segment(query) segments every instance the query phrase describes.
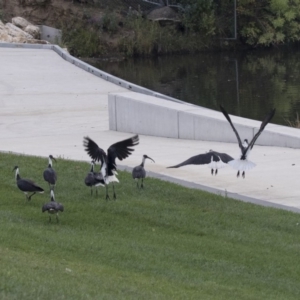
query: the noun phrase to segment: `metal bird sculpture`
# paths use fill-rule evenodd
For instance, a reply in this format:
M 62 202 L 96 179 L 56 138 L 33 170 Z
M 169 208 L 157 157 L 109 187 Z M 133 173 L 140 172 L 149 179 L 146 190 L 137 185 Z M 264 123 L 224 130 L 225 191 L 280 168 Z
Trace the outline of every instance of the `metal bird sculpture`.
M 50 192 L 50 198 L 51 198 L 50 202 L 47 203 L 42 206 L 42 210 L 43 214 L 46 210 L 49 214 L 49 222 L 51 222 L 51 215 L 56 214 L 56 218 L 57 222 L 59 221 L 58 214 L 59 212 L 63 212 L 64 210 L 64 206 L 61 204 L 55 201 L 54 191 L 52 189 Z
M 139 181 L 141 178 L 141 185 L 140 187 L 143 188 L 143 181 L 146 176 L 146 172 L 144 167 L 145 163 L 145 160 L 148 159 L 152 160 L 155 164 L 155 161 L 153 159 L 146 155 L 143 155 L 142 162 L 141 164 L 133 168 L 132 172 L 132 176 L 137 182 L 137 187 L 139 188 Z
M 27 200 L 30 201 L 32 196 L 36 194 L 37 192 L 40 193 L 44 193 L 44 189 L 39 186 L 33 181 L 29 179 L 24 179 L 20 177 L 19 171 L 19 167 L 17 166 L 16 165 L 13 169 L 14 172 L 15 170 L 15 177 L 17 185 L 17 186 L 25 195 Z M 32 193 L 32 194 L 28 196 L 28 193 Z
M 115 191 L 114 182 L 119 182 L 116 176 L 117 172 L 116 158 L 122 160 L 128 157 L 134 150 L 132 147 L 139 144 L 139 137 L 140 136 L 136 135 L 132 137 L 113 144 L 108 148 L 107 153 L 96 144 L 93 140 L 88 137 L 84 137 L 84 141 L 83 142 L 85 150 L 91 158 L 95 161 L 101 162 L 101 172 L 103 176 L 105 182 L 106 190 L 106 199 L 110 198 L 108 194 L 108 184 L 112 182 L 113 188 L 113 196 L 116 200 L 116 195 Z
M 48 160 L 48 167 L 44 170 L 43 175 L 45 181 L 48 182 L 50 190 L 53 189 L 54 189 L 55 185 L 56 185 L 57 177 L 56 171 L 52 168 L 52 161 L 53 159 L 56 163 L 56 159 L 51 155 L 49 155 Z
M 248 160 L 251 151 L 256 141 L 266 126 L 271 120 L 273 117 L 275 113 L 276 109 L 272 109 L 262 122 L 260 127 L 258 131 L 249 143 L 247 139 L 244 139 L 244 142 L 242 143 L 241 139 L 228 114 L 225 109 L 221 106 L 219 107 L 232 128 L 237 138 L 239 147 L 241 152 L 240 158 L 239 159 L 235 159 L 227 163 L 235 169 L 238 170 L 237 175 L 238 178 L 240 176 L 240 172 L 242 172 L 242 177 L 245 178 L 245 171 L 249 170 L 255 167 L 255 163 L 252 162 Z
M 211 150 L 209 150 L 209 152 L 190 157 L 190 158 L 183 162 L 177 165 L 168 167 L 169 168 L 177 168 L 188 165 L 207 165 L 210 169 L 211 167 L 211 173 L 213 176 L 213 174 L 217 175 L 218 171 L 218 169 L 225 167 L 227 163 L 233 159 L 231 156 L 225 153 L 221 153 Z
M 95 162 L 93 161 L 91 161 L 91 167 L 90 171 L 85 178 L 85 185 L 91 188 L 91 195 L 93 195 L 93 187 L 97 188 L 96 189 L 96 195 L 98 194 L 98 190 L 97 187 L 100 186 L 105 186 L 105 182 L 103 176 L 101 172 L 97 173 L 98 172 L 94 172 L 94 168 Z

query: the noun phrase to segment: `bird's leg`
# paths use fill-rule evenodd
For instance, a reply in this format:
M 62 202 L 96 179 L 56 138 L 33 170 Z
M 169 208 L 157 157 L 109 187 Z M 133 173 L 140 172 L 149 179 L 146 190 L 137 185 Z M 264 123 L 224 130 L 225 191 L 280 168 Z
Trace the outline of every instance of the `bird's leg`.
M 142 181 L 141 184 L 141 188 L 144 188 L 143 183 L 143 178 L 140 180 Z
M 242 176 L 244 179 L 245 177 L 245 171 L 243 171 Z
M 58 214 L 57 212 L 56 216 L 57 224 L 59 221 Z
M 109 200 L 110 198 L 108 194 L 108 186 L 106 184 L 106 200 Z
M 91 188 L 91 197 L 93 194 L 92 185 Z
M 116 200 L 116 196 L 114 184 L 113 182 L 113 196 L 114 200 Z
M 28 201 L 30 201 L 32 196 L 36 194 L 36 192 L 34 192 L 28 197 Z
M 218 169 L 215 170 L 215 175 L 217 175 L 218 171 Z
M 49 215 L 49 224 L 51 221 L 51 215 Z
M 211 170 L 211 175 L 215 174 L 214 173 L 214 170 L 212 168 Z
M 138 185 L 139 180 L 137 180 L 137 188 L 139 188 L 139 183 Z
M 240 175 L 240 171 L 238 171 L 237 175 L 237 179 Z

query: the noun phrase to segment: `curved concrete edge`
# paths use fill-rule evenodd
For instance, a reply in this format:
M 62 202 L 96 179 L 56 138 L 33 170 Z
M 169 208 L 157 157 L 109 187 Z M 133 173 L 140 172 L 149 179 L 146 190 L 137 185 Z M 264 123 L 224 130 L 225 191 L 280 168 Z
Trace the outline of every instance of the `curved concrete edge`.
M 188 104 L 183 101 L 160 93 L 155 92 L 149 89 L 142 87 L 119 78 L 94 67 L 69 54 L 69 53 L 57 45 L 51 44 L 30 44 L 6 43 L 0 42 L 0 47 L 11 48 L 34 49 L 48 50 L 52 50 L 58 54 L 62 58 L 67 61 L 84 70 L 100 78 L 132 91 L 146 95 L 150 95 L 154 97 L 168 100 L 179 103 L 183 103 Z M 188 105 L 194 106 L 192 103 Z
M 176 103 L 156 98 L 152 96 L 139 94 L 131 92 L 123 93 L 111 93 L 108 97 L 109 119 L 109 129 L 117 131 L 147 135 L 159 137 L 182 139 L 237 143 L 236 137 L 229 123 L 221 112 L 215 111 L 198 106 L 191 106 L 184 103 Z M 264 131 L 259 137 L 256 143 L 257 145 L 300 148 L 300 129 L 272 124 L 268 124 Z M 230 116 L 233 122 L 242 139 L 247 138 L 251 140 L 261 126 L 261 122 L 234 116 Z
M 206 186 L 199 184 L 191 182 L 186 181 L 165 175 L 159 174 L 160 173 L 151 172 L 147 171 L 147 177 L 150 177 L 177 184 L 189 188 L 198 189 L 204 191 L 224 197 L 224 199 L 229 198 L 240 201 L 257 205 L 290 211 L 296 213 L 300 213 L 300 209 L 293 207 L 283 205 L 262 200 L 256 198 L 250 197 L 235 193 L 233 193 L 215 188 Z M 133 168 L 126 166 L 118 166 L 118 170 L 125 171 L 131 173 Z
M 266 201 L 251 197 L 246 196 L 236 193 L 232 193 L 227 191 L 191 182 L 183 180 L 169 176 L 149 171 L 147 171 L 147 177 L 150 177 L 176 184 L 189 188 L 197 189 L 224 197 L 224 199 L 229 198 L 240 201 L 253 204 L 267 207 L 271 207 L 277 209 L 281 209 L 289 211 L 296 213 L 300 213 L 300 209 L 293 207 L 279 204 Z M 43 157 L 43 156 L 32 155 L 24 154 L 12 151 L 0 151 L 0 153 L 3 153 L 23 156 L 40 157 L 47 158 L 47 156 Z M 118 170 L 124 171 L 130 173 L 132 172 L 133 169 L 134 168 L 126 165 L 118 165 Z M 87 161 L 77 160 L 82 162 L 87 163 Z

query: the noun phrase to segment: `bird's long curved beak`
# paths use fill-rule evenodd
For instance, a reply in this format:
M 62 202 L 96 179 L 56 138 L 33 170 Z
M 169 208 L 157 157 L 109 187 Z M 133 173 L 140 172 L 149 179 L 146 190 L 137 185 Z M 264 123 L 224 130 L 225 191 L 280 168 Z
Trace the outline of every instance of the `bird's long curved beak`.
M 151 158 L 148 156 L 146 157 L 151 160 L 155 163 L 155 161 Z

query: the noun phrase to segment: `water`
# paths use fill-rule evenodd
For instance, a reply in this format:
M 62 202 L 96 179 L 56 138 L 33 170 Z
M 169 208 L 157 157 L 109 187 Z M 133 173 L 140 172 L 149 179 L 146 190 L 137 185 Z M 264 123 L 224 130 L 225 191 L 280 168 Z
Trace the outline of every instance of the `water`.
M 151 58 L 128 59 L 120 62 L 98 61 L 92 64 L 98 68 L 128 81 L 158 92 L 165 94 L 184 101 L 216 110 L 219 110 L 219 104 L 223 105 L 230 114 L 258 120 L 262 120 L 267 113 L 275 106 L 276 113 L 271 123 L 289 126 L 288 120 L 295 121 L 300 110 L 300 48 L 286 48 L 284 49 L 273 49 L 261 51 L 251 51 L 236 53 L 228 52 L 224 53 L 203 53 L 195 55 L 174 56 Z

